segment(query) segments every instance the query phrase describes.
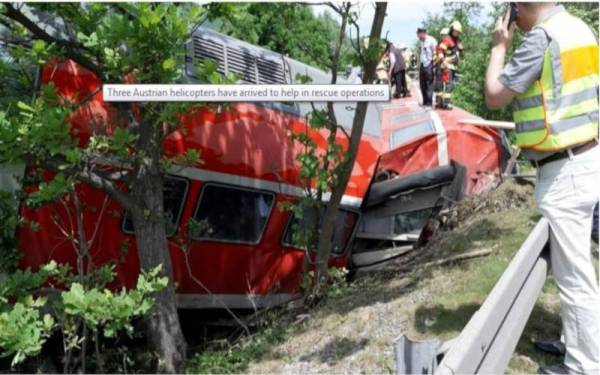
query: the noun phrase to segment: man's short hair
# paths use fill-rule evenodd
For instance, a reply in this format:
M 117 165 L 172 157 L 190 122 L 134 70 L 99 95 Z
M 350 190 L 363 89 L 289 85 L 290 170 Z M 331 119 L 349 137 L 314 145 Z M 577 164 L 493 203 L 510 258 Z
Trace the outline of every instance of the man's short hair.
M 552 5 L 556 5 L 556 2 L 517 2 L 517 4 L 520 4 L 528 8 L 544 6 Z
M 417 33 L 426 33 L 426 29 L 424 28 L 418 28 L 417 31 Z

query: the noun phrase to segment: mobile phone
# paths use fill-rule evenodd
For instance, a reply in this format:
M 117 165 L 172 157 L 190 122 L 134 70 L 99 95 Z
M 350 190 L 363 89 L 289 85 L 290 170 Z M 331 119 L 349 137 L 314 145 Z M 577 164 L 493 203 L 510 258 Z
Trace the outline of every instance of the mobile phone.
M 510 26 L 514 21 L 515 23 L 518 15 L 518 10 L 517 5 L 515 2 L 511 2 L 509 3 L 510 7 L 510 13 L 508 25 L 508 28 L 510 28 Z

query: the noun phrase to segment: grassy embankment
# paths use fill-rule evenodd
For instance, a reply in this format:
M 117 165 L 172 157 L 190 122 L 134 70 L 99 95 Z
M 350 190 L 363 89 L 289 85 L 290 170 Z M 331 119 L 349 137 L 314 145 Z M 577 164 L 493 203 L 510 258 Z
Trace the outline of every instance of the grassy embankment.
M 394 267 L 402 262 L 387 266 L 387 270 L 360 278 L 316 309 L 304 314 L 297 313 L 279 315 L 270 326 L 251 337 L 239 340 L 233 345 L 222 341 L 199 349 L 199 353 L 190 362 L 188 372 L 212 373 L 235 372 L 268 373 L 394 373 L 393 340 L 403 332 L 415 338 L 437 337 L 443 341 L 455 337 L 482 303 L 539 218 L 534 207 L 531 187 L 505 184 L 485 198 L 465 202 L 455 219 L 459 224 L 454 230 L 441 233 L 432 243 L 413 257 L 415 264 L 479 249 L 491 249 L 491 255 L 454 264 L 404 273 L 394 271 Z M 512 373 L 535 373 L 539 365 L 558 362 L 561 358 L 536 352 L 531 341 L 537 338 L 556 338 L 560 332 L 559 305 L 556 286 L 549 276 L 510 363 L 508 371 Z

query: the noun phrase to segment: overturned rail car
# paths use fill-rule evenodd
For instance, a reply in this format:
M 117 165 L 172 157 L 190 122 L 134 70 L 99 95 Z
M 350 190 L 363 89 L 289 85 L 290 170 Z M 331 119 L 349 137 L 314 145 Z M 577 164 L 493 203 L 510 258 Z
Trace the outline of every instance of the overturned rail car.
M 382 106 L 382 139 L 384 146 L 370 188 L 361 206 L 362 218 L 354 241 L 353 260 L 355 266 L 368 267 L 403 253 L 415 243 L 424 244 L 433 233 L 436 219 L 441 212 L 465 196 L 478 194 L 493 186 L 497 181 L 509 158 L 509 143 L 504 134 L 494 128 L 465 125 L 461 123 L 464 119 L 476 124 L 481 119 L 459 108 L 448 110 L 426 110 L 411 99 L 398 101 Z
M 304 193 L 296 157 L 301 150 L 288 136 L 289 131 L 306 131 L 321 148 L 326 146 L 325 134 L 309 129 L 305 116 L 312 110 L 311 103 L 237 103 L 218 111 L 203 107 L 186 114 L 183 119 L 183 129 L 170 135 L 164 142 L 165 155 L 174 156 L 195 148 L 200 151 L 204 162 L 201 166 L 175 169 L 165 180 L 164 203 L 168 218 L 169 247 L 180 308 L 258 308 L 285 302 L 299 295 L 306 251 L 292 246 L 293 219 L 289 213 L 278 208 L 278 203 L 295 200 Z M 437 168 L 450 168 L 456 181 L 455 164 L 466 170 L 460 194 L 477 192 L 477 173 L 498 173 L 503 155 L 500 135 L 494 130 L 481 130 L 473 126 L 447 125 L 446 115 L 423 110 L 414 103 L 398 101 L 387 104 L 370 104 L 356 162 L 338 214 L 330 266 L 347 267 L 351 265 L 356 237 L 405 235 L 418 232 L 418 222 L 406 227 L 401 218 L 405 212 L 416 212 L 424 207 L 409 205 L 405 195 L 426 190 L 433 202 L 442 191 L 423 182 L 420 173 L 433 174 L 440 188 L 447 185 Z M 192 65 L 207 58 L 216 61 L 220 73 L 236 73 L 242 83 L 292 84 L 298 75 L 309 76 L 313 83 L 329 83 L 329 74 L 284 56 L 201 27 L 194 31 L 189 45 L 185 46 L 188 60 L 184 69 L 186 82 L 197 82 Z M 139 266 L 132 223 L 123 209 L 103 193 L 85 184 L 79 184 L 76 192 L 85 205 L 83 221 L 88 238 L 94 238 L 91 251 L 94 264 L 115 263 L 117 284 L 131 287 L 137 278 Z M 43 68 L 42 83 L 55 83 L 59 94 L 74 100 L 92 96 L 71 117 L 73 133 L 83 147 L 96 132 L 111 133 L 115 129 L 114 109 L 97 90 L 102 83 L 90 72 L 72 61 L 55 61 Z M 65 225 L 70 225 L 68 207 L 55 203 L 34 210 L 22 205 L 21 213 L 28 220 L 38 222 L 41 229 L 36 232 L 24 226 L 17 234 L 23 253 L 21 267 L 35 269 L 52 259 L 75 266 L 76 254 L 63 231 Z M 189 251 L 183 252 L 175 239 L 183 233 L 190 218 L 205 223 L 207 229 L 193 239 Z M 352 103 L 338 103 L 334 106 L 340 126 L 351 128 L 354 111 Z M 452 150 L 476 147 L 486 152 L 484 159 L 470 160 L 471 156 Z M 465 131 L 473 135 L 463 136 L 453 136 Z M 339 143 L 348 143 L 341 134 Z

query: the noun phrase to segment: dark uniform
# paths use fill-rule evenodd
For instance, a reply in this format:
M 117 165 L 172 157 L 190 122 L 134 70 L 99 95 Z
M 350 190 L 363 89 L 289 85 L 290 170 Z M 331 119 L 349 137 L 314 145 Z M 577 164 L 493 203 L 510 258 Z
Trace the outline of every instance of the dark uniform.
M 408 92 L 406 78 L 406 63 L 402 54 L 401 50 L 398 49 L 392 45 L 390 53 L 394 55 L 395 62 L 393 67 L 392 74 L 393 74 L 396 86 L 395 97 L 404 97 L 408 95 Z

